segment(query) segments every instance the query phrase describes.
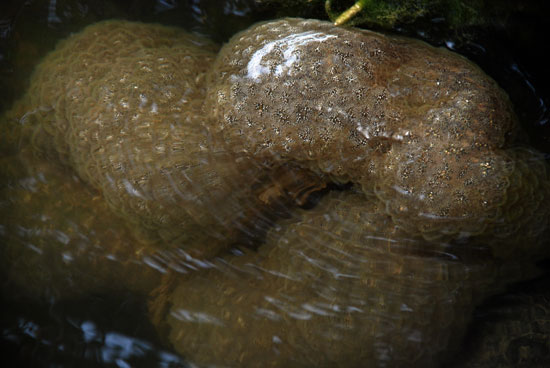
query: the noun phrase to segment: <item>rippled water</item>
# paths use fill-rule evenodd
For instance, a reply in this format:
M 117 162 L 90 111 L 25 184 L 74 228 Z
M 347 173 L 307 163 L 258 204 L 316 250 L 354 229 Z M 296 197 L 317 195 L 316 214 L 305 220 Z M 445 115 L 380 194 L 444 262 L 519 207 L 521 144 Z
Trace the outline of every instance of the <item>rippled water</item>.
M 201 237 L 204 232 L 218 239 L 235 236 L 234 248 L 217 259 L 186 251 L 159 248 L 156 236 L 130 228 L 109 207 L 101 196 L 71 170 L 49 159 L 36 159 L 30 152 L 6 145 L 2 149 L 2 185 L 0 234 L 3 242 L 2 267 L 3 286 L 2 345 L 8 349 L 5 358 L 15 359 L 21 366 L 186 366 L 185 357 L 175 352 L 169 340 L 181 350 L 208 356 L 213 350 L 236 361 L 262 360 L 254 350 L 235 346 L 235 335 L 250 335 L 255 344 L 280 347 L 282 355 L 305 344 L 317 344 L 318 358 L 332 360 L 330 348 L 337 339 L 346 339 L 345 330 L 360 339 L 372 322 L 392 315 L 393 322 L 380 330 L 380 344 L 401 338 L 414 342 L 423 340 L 404 315 L 413 311 L 420 326 L 435 316 L 450 314 L 459 320 L 470 313 L 470 294 L 459 291 L 450 296 L 449 290 L 461 290 L 480 274 L 480 280 L 494 279 L 495 271 L 481 261 L 486 255 L 473 248 L 465 254 L 440 254 L 441 250 L 428 250 L 421 256 L 414 253 L 418 240 L 399 234 L 388 240 L 387 223 L 375 215 L 382 210 L 366 204 L 344 183 L 319 184 L 308 174 L 286 167 L 277 172 L 278 187 L 262 179 L 263 168 L 244 164 L 233 170 L 224 155 L 198 157 L 195 166 L 211 160 L 217 163 L 216 170 L 236 177 L 259 176 L 253 192 L 269 207 L 269 213 L 261 213 L 252 224 L 240 221 L 236 235 L 212 228 L 193 235 L 161 232 L 160 243 L 190 235 L 197 242 L 214 242 Z M 6 109 L 27 90 L 30 72 L 57 41 L 101 19 L 118 18 L 176 25 L 220 42 L 269 14 L 257 14 L 246 1 L 94 1 L 29 1 L 7 7 L 2 20 L 2 110 Z M 470 38 L 448 32 L 438 35 L 438 26 L 423 25 L 400 30 L 467 55 L 498 81 L 508 92 L 533 143 L 541 152 L 550 153 L 548 87 L 535 40 L 527 47 L 524 33 L 511 40 L 510 35 L 518 26 L 511 22 L 511 30 L 474 33 Z M 238 195 L 245 190 L 231 182 L 232 197 L 224 199 L 236 206 L 225 209 L 214 201 L 206 204 L 222 218 L 243 203 Z M 280 319 L 289 319 L 299 338 L 289 344 L 277 332 Z M 341 364 L 356 364 L 360 351 L 351 343 Z M 294 193 L 291 202 L 272 200 L 281 186 Z M 525 343 L 516 349 L 529 345 L 543 364 L 548 347 Z M 480 257 L 466 269 L 451 260 L 455 257 Z M 371 226 L 367 232 L 356 232 L 356 218 Z M 203 337 L 203 326 L 213 326 L 212 336 Z M 226 314 L 246 317 L 223 322 Z M 26 111 L 23 116 L 33 120 L 34 114 L 47 112 Z M 477 312 L 484 316 L 492 314 L 490 306 Z M 532 25 L 526 35 L 538 34 L 537 25 Z M 394 304 L 399 305 L 399 312 L 383 308 Z M 520 361 L 511 347 L 510 361 Z M 234 323 L 226 332 L 216 326 Z M 364 293 L 367 286 L 384 292 Z M 233 356 L 244 350 L 252 358 Z M 134 188 L 125 186 L 125 192 L 139 194 Z M 473 289 L 480 290 L 488 286 L 480 282 Z M 442 337 L 433 332 L 434 345 Z M 185 338 L 178 337 L 179 331 L 188 331 Z M 453 304 L 447 308 L 439 307 L 450 300 Z M 301 209 L 288 211 L 296 202 Z M 453 318 L 434 318 L 439 323 Z M 517 268 L 503 269 L 511 275 Z M 201 223 L 201 214 L 191 213 Z M 330 326 L 345 326 L 341 331 Z

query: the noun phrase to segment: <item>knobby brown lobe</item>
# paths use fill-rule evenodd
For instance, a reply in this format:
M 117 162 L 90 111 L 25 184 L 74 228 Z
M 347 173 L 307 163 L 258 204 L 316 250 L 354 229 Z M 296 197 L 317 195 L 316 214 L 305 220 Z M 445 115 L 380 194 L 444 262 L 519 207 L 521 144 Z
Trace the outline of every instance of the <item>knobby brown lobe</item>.
M 402 366 L 404 362 L 423 366 L 436 364 L 456 346 L 476 304 L 510 282 L 524 279 L 525 263 L 548 254 L 545 241 L 548 230 L 549 169 L 538 154 L 520 142 L 516 119 L 505 94 L 477 67 L 461 57 L 419 42 L 365 31 L 335 28 L 326 22 L 288 19 L 258 25 L 235 36 L 214 61 L 214 46 L 172 28 L 116 21 L 94 25 L 64 42 L 39 66 L 28 94 L 14 110 L 19 112 L 17 133 L 48 157 L 57 157 L 76 172 L 84 182 L 99 191 L 111 208 L 139 234 L 139 243 L 154 240 L 159 247 L 203 257 L 214 256 L 240 239 L 232 231 L 255 232 L 257 221 L 270 230 L 257 252 L 247 252 L 241 257 L 227 257 L 207 267 L 213 269 L 179 281 L 157 293 L 151 314 L 164 317 L 174 347 L 199 363 L 295 366 L 375 365 Z M 295 210 L 293 218 L 274 227 L 263 211 L 282 198 L 302 203 L 310 192 L 325 186 L 327 181 L 354 184 L 355 189 L 327 195 L 313 210 Z M 467 244 L 484 248 L 479 259 L 459 249 Z M 184 262 L 173 268 L 181 272 Z
M 222 136 L 230 150 L 252 156 L 267 166 L 291 162 L 340 182 L 352 181 L 362 193 L 331 193 L 314 209 L 295 213 L 296 217 L 272 229 L 258 253 L 235 257 L 191 280 L 183 281 L 172 292 L 156 297 L 168 317 L 161 327 L 168 330 L 170 340 L 177 350 L 200 364 L 232 364 L 246 366 L 435 366 L 450 356 L 462 337 L 474 306 L 510 282 L 521 280 L 535 268 L 529 261 L 547 255 L 549 192 L 548 167 L 540 155 L 522 143 L 516 118 L 505 93 L 477 67 L 460 56 L 415 41 L 363 31 L 335 28 L 324 22 L 296 19 L 288 19 L 260 24 L 235 36 L 220 52 L 209 75 L 206 107 L 216 116 L 208 129 Z
M 217 47 L 207 40 L 170 27 L 122 21 L 104 21 L 90 26 L 60 43 L 38 66 L 32 77 L 30 90 L 4 117 L 2 128 L 3 153 L 7 153 L 5 175 L 9 183 L 3 193 L 9 199 L 1 211 L 11 220 L 3 223 L 6 237 L 5 260 L 13 266 L 14 282 L 24 290 L 27 284 L 36 285 L 31 289 L 44 297 L 50 292 L 58 298 L 94 291 L 110 283 L 121 288 L 124 283 L 111 282 L 117 278 L 132 277 L 136 267 L 145 263 L 159 271 L 193 269 L 193 256 L 202 259 L 212 257 L 228 249 L 233 242 L 248 236 L 252 237 L 272 223 L 271 208 L 303 201 L 310 191 L 323 186 L 316 175 L 280 166 L 272 174 L 249 158 L 228 151 L 205 128 L 209 118 L 203 108 L 205 74 L 214 58 Z M 149 290 L 156 276 L 130 287 L 144 291 Z M 68 233 L 68 242 L 59 246 L 53 234 Z M 101 273 L 96 282 L 85 270 Z M 51 191 L 57 187 L 64 195 L 58 199 Z M 64 254 L 66 267 L 56 267 Z M 81 211 L 76 217 L 65 219 L 66 214 Z M 134 267 L 122 267 L 118 260 L 130 263 Z M 39 186 L 27 186 L 28 181 L 38 181 Z M 92 213 L 101 218 L 91 221 L 88 216 Z M 78 238 L 83 236 L 89 238 L 80 245 Z M 58 282 L 49 282 L 48 271 Z M 17 228 L 29 229 L 23 235 Z M 56 262 L 44 261 L 53 256 Z
M 438 252 L 418 254 L 410 249 L 423 247 L 422 241 L 398 229 L 389 216 L 380 215 L 380 204 L 367 200 L 362 193 L 334 192 L 323 198 L 315 209 L 298 212 L 295 218 L 283 222 L 269 232 L 266 242 L 257 253 L 231 259 L 187 280 L 180 281 L 172 292 L 158 297 L 170 306 L 162 328 L 168 329 L 170 340 L 176 349 L 198 364 L 226 364 L 250 367 L 364 367 L 436 366 L 456 351 L 465 331 L 473 309 L 481 300 L 499 291 L 509 282 L 523 278 L 521 266 L 513 262 L 496 262 L 483 260 L 467 263 L 457 261 Z
M 115 212 L 130 222 L 143 241 L 183 246 L 196 257 L 212 256 L 224 248 L 231 235 L 251 226 L 249 217 L 261 218 L 262 209 L 283 195 L 272 189 L 271 180 L 262 167 L 248 159 L 226 151 L 204 128 L 208 121 L 207 113 L 203 108 L 205 74 L 214 58 L 216 47 L 208 41 L 175 28 L 120 21 L 107 21 L 93 25 L 64 41 L 40 64 L 32 79 L 30 91 L 16 109 L 28 113 L 18 117 L 21 136 L 29 136 L 34 147 L 61 160 L 73 168 L 86 183 L 99 190 Z M 293 175 L 301 178 L 298 187 L 307 186 L 308 175 L 282 174 L 281 180 L 293 188 Z
M 16 156 L 3 157 L 0 169 L 1 186 L 0 191 L 2 198 L 0 205 L 2 253 L 0 259 L 2 267 L 7 276 L 3 281 L 3 287 L 12 286 L 16 295 L 22 294 L 50 301 L 123 290 L 146 294 L 160 281 L 160 273 L 144 264 L 144 260 L 153 256 L 155 249 L 141 242 L 132 235 L 124 221 L 113 213 L 99 192 L 84 185 L 70 169 L 61 169 L 57 163 L 37 158 L 26 148 Z
M 462 57 L 443 49 L 437 49 L 419 41 L 389 36 L 363 30 L 338 28 L 320 20 L 286 19 L 257 25 L 233 38 L 221 51 L 209 76 L 206 107 L 215 112 L 217 124 L 211 128 L 221 132 L 228 145 L 238 152 L 244 152 L 268 163 L 291 161 L 343 183 L 349 181 L 359 184 L 367 195 L 374 195 L 386 204 L 385 211 L 397 224 L 413 234 L 421 234 L 427 239 L 449 239 L 496 232 L 495 228 L 501 226 L 508 208 L 518 206 L 515 194 L 521 190 L 528 205 L 537 208 L 541 217 L 548 219 L 547 209 L 541 208 L 535 193 L 548 193 L 546 164 L 533 173 L 541 180 L 531 181 L 518 162 L 541 161 L 542 157 L 530 149 L 515 147 L 520 144 L 517 120 L 506 94 L 476 66 Z M 507 254 L 518 239 L 514 238 L 506 245 L 507 240 L 499 239 L 493 252 Z M 536 235 L 530 238 L 533 249 L 540 245 Z

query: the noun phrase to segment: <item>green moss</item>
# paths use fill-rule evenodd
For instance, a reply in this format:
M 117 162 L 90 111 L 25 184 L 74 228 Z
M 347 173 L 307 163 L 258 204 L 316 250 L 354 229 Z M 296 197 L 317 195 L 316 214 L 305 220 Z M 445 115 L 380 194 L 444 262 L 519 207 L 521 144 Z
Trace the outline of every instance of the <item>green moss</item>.
M 433 3 L 437 0 L 414 0 L 410 1 L 388 0 L 368 0 L 360 2 L 363 8 L 359 13 L 346 24 L 351 25 L 363 24 L 381 26 L 379 27 L 390 28 L 394 27 L 396 23 L 401 23 L 411 21 L 423 15 L 429 7 L 431 3 Z M 354 4 L 354 2 L 342 1 L 331 1 L 332 8 L 326 10 L 329 17 L 334 21 L 342 11 L 344 9 L 348 8 Z
M 511 0 L 361 0 L 266 0 L 256 0 L 256 5 L 263 9 L 273 10 L 278 16 L 310 16 L 327 17 L 334 21 L 344 12 L 358 2 L 362 5 L 362 10 L 349 20 L 345 25 L 362 25 L 372 27 L 389 29 L 401 25 L 411 23 L 422 17 L 429 19 L 439 19 L 445 22 L 449 28 L 458 28 L 475 25 L 484 25 L 504 22 L 510 14 L 522 6 L 519 2 Z M 326 13 L 321 11 L 326 8 Z
M 486 22 L 485 11 L 488 7 L 487 3 L 496 2 L 491 0 L 368 0 L 360 2 L 365 5 L 361 12 L 354 17 L 349 24 L 353 25 L 362 24 L 379 26 L 385 28 L 391 28 L 398 24 L 410 23 L 423 16 L 435 18 L 442 18 L 453 28 L 467 25 L 483 23 Z M 348 4 L 348 7 L 353 5 L 354 1 L 339 1 L 338 4 Z M 332 20 L 337 14 L 329 14 Z

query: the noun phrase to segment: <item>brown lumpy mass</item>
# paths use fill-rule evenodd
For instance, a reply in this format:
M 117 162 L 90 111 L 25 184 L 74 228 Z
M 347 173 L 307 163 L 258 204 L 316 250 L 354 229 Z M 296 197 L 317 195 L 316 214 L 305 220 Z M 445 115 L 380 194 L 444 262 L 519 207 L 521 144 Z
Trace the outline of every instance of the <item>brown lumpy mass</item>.
M 546 276 L 528 284 L 523 284 L 515 288 L 512 292 L 490 299 L 489 303 L 485 303 L 476 314 L 472 330 L 464 342 L 465 347 L 450 367 L 455 368 L 544 368 L 550 364 L 550 291 L 548 287 L 549 277 Z
M 231 39 L 214 61 L 215 46 L 174 28 L 119 21 L 100 22 L 65 40 L 41 63 L 32 79 L 30 90 L 8 115 L 5 152 L 40 153 L 28 164 L 6 166 L 4 213 L 13 213 L 0 230 L 6 241 L 7 269 L 27 283 L 49 273 L 45 257 L 25 255 L 45 251 L 57 266 L 67 262 L 55 252 L 60 248 L 76 258 L 92 271 L 124 278 L 129 267 L 110 268 L 102 257 L 94 267 L 95 247 L 143 262 L 134 252 L 150 251 L 149 265 L 162 271 L 197 271 L 158 288 L 150 311 L 178 351 L 196 363 L 245 366 L 434 366 L 457 347 L 476 304 L 510 283 L 534 275 L 533 261 L 548 255 L 550 172 L 541 154 L 523 145 L 511 104 L 495 82 L 462 57 L 416 41 L 364 31 L 338 28 L 321 21 L 286 19 L 257 25 Z M 88 280 L 75 268 L 62 268 L 58 282 L 72 291 L 71 279 L 83 286 Z M 219 252 L 223 249 L 247 243 L 250 234 L 258 251 L 246 249 L 241 257 Z M 327 185 L 352 182 L 354 187 L 329 185 L 317 206 L 306 200 L 309 193 Z M 78 226 L 90 225 L 83 231 L 99 241 L 80 249 Z M 25 176 L 38 178 L 45 177 L 35 192 L 26 188 Z M 93 279 L 89 290 L 95 290 L 106 278 Z M 273 226 L 279 211 L 290 218 Z M 30 215 L 38 207 L 48 220 Z M 48 160 L 53 157 L 65 164 L 63 170 Z M 222 254 L 221 258 L 206 262 L 202 258 Z M 116 236 L 109 236 L 109 226 L 116 226 Z M 58 201 L 53 188 L 66 195 Z M 74 208 L 77 226 L 69 221 Z M 21 226 L 39 230 L 35 232 L 20 231 Z M 143 287 L 128 280 L 127 288 Z M 296 209 L 295 202 L 306 204 L 305 209 Z M 36 265 L 39 273 L 28 273 Z
M 71 170 L 60 168 L 57 163 L 35 157 L 27 147 L 15 156 L 3 157 L 0 166 L 0 262 L 3 275 L 2 282 L 3 291 L 12 290 L 16 294 L 22 294 L 50 301 L 62 298 L 80 297 L 94 293 L 128 291 L 147 294 L 160 280 L 161 273 L 146 264 L 147 259 L 153 257 L 156 248 L 138 241 L 120 218 L 113 214 L 99 192 L 84 185 Z
M 157 297 L 164 300 L 155 305 L 169 305 L 165 322 L 171 342 L 178 351 L 200 365 L 225 365 L 249 367 L 365 367 L 421 367 L 434 366 L 454 351 L 461 340 L 474 307 L 481 299 L 499 291 L 508 282 L 521 279 L 520 265 L 478 259 L 467 264 L 440 252 L 417 254 L 408 251 L 413 243 L 426 242 L 399 231 L 389 216 L 380 215 L 380 205 L 358 193 L 334 192 L 323 198 L 318 206 L 311 210 L 298 212 L 295 218 L 283 222 L 269 232 L 266 242 L 256 254 L 247 254 L 230 259 L 214 268 L 178 283 L 174 291 Z
M 268 176 L 262 167 L 243 157 L 226 151 L 204 128 L 208 118 L 203 108 L 205 74 L 215 56 L 216 47 L 208 41 L 175 28 L 122 21 L 107 21 L 90 26 L 62 42 L 37 68 L 26 96 L 12 112 L 25 111 L 24 115 L 17 117 L 20 136 L 29 137 L 30 143 L 48 155 L 58 157 L 73 168 L 84 182 L 99 190 L 115 212 L 130 222 L 145 241 L 160 241 L 164 244 L 184 246 L 196 256 L 212 256 L 225 247 L 232 234 L 253 225 L 245 224 L 251 217 L 262 218 L 260 207 L 273 199 L 262 197 L 263 191 L 269 191 Z
M 237 152 L 245 152 L 269 164 L 292 161 L 339 182 L 359 183 L 367 195 L 376 195 L 385 205 L 383 209 L 398 225 L 412 234 L 420 234 L 427 239 L 444 241 L 483 234 L 494 234 L 499 226 L 516 226 L 516 221 L 503 224 L 509 207 L 518 207 L 516 196 L 525 196 L 521 205 L 527 212 L 532 206 L 540 211 L 532 217 L 545 219 L 541 229 L 548 229 L 549 205 L 548 171 L 546 165 L 526 173 L 521 167 L 543 159 L 538 153 L 525 149 L 519 153 L 509 148 L 520 143 L 516 118 L 505 93 L 476 66 L 462 57 L 443 49 L 438 49 L 418 41 L 354 29 L 337 28 L 326 22 L 298 19 L 285 19 L 257 25 L 235 36 L 221 51 L 208 78 L 207 106 L 217 117 L 213 130 L 221 133 L 228 145 Z M 495 242 L 493 252 L 498 255 L 510 255 L 518 238 L 512 237 Z M 540 251 L 540 237 L 533 236 L 530 241 L 534 254 Z

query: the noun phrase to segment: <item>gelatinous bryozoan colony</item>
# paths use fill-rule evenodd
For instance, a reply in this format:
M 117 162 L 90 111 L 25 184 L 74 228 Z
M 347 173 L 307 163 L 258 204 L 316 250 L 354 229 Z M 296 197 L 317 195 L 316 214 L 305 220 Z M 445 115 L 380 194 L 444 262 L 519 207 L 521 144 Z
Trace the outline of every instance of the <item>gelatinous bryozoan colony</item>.
M 482 234 L 492 235 L 505 226 L 521 228 L 517 233 L 526 243 L 516 254 L 539 254 L 541 245 L 539 234 L 527 223 L 535 218 L 544 219 L 539 229 L 548 229 L 550 191 L 547 167 L 543 163 L 530 170 L 530 163 L 540 161 L 541 155 L 526 149 L 511 149 L 518 139 L 518 125 L 507 96 L 496 84 L 476 66 L 462 57 L 443 49 L 437 49 L 419 41 L 383 35 L 363 30 L 337 28 L 326 22 L 298 19 L 286 19 L 257 25 L 237 35 L 221 50 L 208 79 L 207 109 L 214 111 L 217 123 L 211 128 L 222 133 L 228 145 L 237 152 L 245 152 L 269 164 L 291 161 L 342 182 L 350 181 L 360 184 L 367 195 L 374 195 L 385 204 L 384 210 L 398 225 L 412 234 L 421 234 L 426 239 L 443 241 Z M 517 235 L 497 239 L 492 245 L 495 255 L 509 255 L 518 240 Z M 512 211 L 532 211 L 534 215 L 508 221 L 507 212 Z
M 118 216 L 114 215 L 98 192 L 84 185 L 71 170 L 61 170 L 58 165 L 35 157 L 26 148 L 16 156 L 3 157 L 0 167 L 0 259 L 3 275 L 3 286 L 10 290 L 51 301 L 55 299 L 83 296 L 88 294 L 128 290 L 146 294 L 160 281 L 160 272 L 145 265 L 147 259 L 153 256 L 154 249 L 138 242 Z
M 550 365 L 550 292 L 549 285 L 550 277 L 546 276 L 526 285 L 521 285 L 512 292 L 494 298 L 481 308 L 474 324 L 473 330 L 465 341 L 464 353 L 459 355 L 450 367 L 455 368 L 486 368 L 490 367 L 513 368 L 544 368 Z
M 250 367 L 421 367 L 432 366 L 459 345 L 474 306 L 484 297 L 500 290 L 507 281 L 521 279 L 520 266 L 482 260 L 466 264 L 438 253 L 418 255 L 405 252 L 411 243 L 423 241 L 400 232 L 389 216 L 381 215 L 380 205 L 368 200 L 361 194 L 335 192 L 322 199 L 318 206 L 282 223 L 268 233 L 268 239 L 256 255 L 246 254 L 178 284 L 163 304 L 170 306 L 166 321 L 172 343 L 182 354 L 201 366 L 211 364 Z
M 185 246 L 197 256 L 213 256 L 223 247 L 236 228 L 246 228 L 245 221 L 252 216 L 263 217 L 257 207 L 270 200 L 262 197 L 262 190 L 269 191 L 269 185 L 262 184 L 262 168 L 245 159 L 229 153 L 216 146 L 215 139 L 204 130 L 207 119 L 202 107 L 205 92 L 204 75 L 214 58 L 215 45 L 175 28 L 120 21 L 107 21 L 90 26 L 61 43 L 38 67 L 25 100 L 17 106 L 17 111 L 29 111 L 18 120 L 34 146 L 48 152 L 55 152 L 78 173 L 85 182 L 100 190 L 113 209 L 140 229 L 140 238 Z
M 268 229 L 264 244 L 239 256 L 225 255 L 212 261 L 195 261 L 206 268 L 183 278 L 174 276 L 152 293 L 151 312 L 176 349 L 196 363 L 252 367 L 279 366 L 434 366 L 456 348 L 477 303 L 512 282 L 532 276 L 536 271 L 530 262 L 548 254 L 550 171 L 540 155 L 522 144 L 518 124 L 506 95 L 476 66 L 459 56 L 416 41 L 357 30 L 336 28 L 325 22 L 289 18 L 257 25 L 235 36 L 214 61 L 214 46 L 173 28 L 117 21 L 95 24 L 65 41 L 37 68 L 29 92 L 10 115 L 9 147 L 28 144 L 48 157 L 58 157 L 90 187 L 71 189 L 68 175 L 45 169 L 49 177 L 33 201 L 20 207 L 23 215 L 38 205 L 59 213 L 95 189 L 127 225 L 163 245 L 147 259 L 151 266 L 180 270 L 194 256 L 217 256 L 221 248 L 247 241 L 239 236 Z M 325 186 L 327 181 L 354 184 L 330 193 L 309 211 L 284 206 L 289 202 L 303 201 L 311 191 Z M 18 222 L 43 230 L 42 218 L 17 215 L 8 233 L 16 235 Z M 18 200 L 6 205 L 14 209 L 30 195 L 20 183 L 4 191 Z M 65 187 L 70 194 L 65 203 L 46 197 L 53 187 Z M 107 210 L 87 198 L 77 210 L 83 214 Z M 296 216 L 270 227 L 280 207 Z M 52 214 L 53 222 L 75 233 L 71 224 Z M 25 233 L 13 237 L 29 248 Z
M 458 55 L 416 41 L 363 31 L 337 28 L 323 21 L 286 19 L 260 24 L 237 35 L 222 49 L 207 80 L 206 109 L 215 115 L 208 129 L 222 138 L 229 149 L 259 161 L 264 168 L 292 163 L 341 183 L 353 182 L 358 192 L 331 193 L 317 205 L 272 229 L 257 253 L 246 253 L 175 285 L 172 293 L 165 287 L 151 304 L 153 316 L 166 316 L 158 328 L 167 332 L 174 347 L 197 364 L 244 366 L 336 366 L 423 367 L 436 365 L 457 347 L 475 306 L 510 283 L 534 275 L 533 259 L 549 254 L 547 244 L 550 190 L 548 166 L 537 152 L 523 146 L 516 118 L 505 93 L 477 67 Z

